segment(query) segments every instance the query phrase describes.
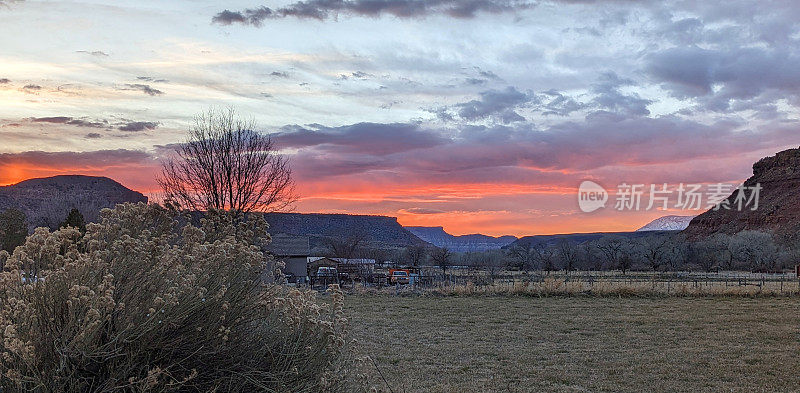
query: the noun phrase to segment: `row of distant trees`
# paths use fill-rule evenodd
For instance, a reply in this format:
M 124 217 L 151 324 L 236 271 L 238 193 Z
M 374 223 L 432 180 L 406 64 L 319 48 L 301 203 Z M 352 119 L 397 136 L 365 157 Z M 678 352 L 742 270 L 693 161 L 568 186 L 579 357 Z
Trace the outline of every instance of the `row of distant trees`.
M 779 272 L 793 265 L 800 250 L 791 246 L 778 244 L 771 233 L 748 230 L 733 235 L 719 234 L 700 240 L 688 240 L 681 235 L 656 234 L 632 240 L 621 236 L 609 236 L 593 241 L 580 244 L 566 240 L 553 244 L 531 244 L 515 246 L 499 258 L 506 258 L 504 263 L 518 270 L 570 271 L 577 270 L 618 270 L 624 273 L 630 270 L 673 271 L 698 271 L 711 272 L 723 270 L 744 270 L 756 272 Z
M 328 250 L 330 256 L 353 258 L 368 258 L 408 266 L 436 266 L 446 272 L 454 266 L 465 266 L 496 273 L 502 270 L 555 272 L 616 270 L 626 273 L 632 270 L 641 271 L 700 271 L 707 272 L 724 271 L 779 272 L 793 267 L 800 258 L 800 249 L 787 242 L 777 242 L 773 234 L 757 231 L 743 231 L 735 235 L 717 234 L 701 240 L 688 240 L 680 234 L 659 234 L 633 239 L 620 236 L 607 236 L 594 241 L 582 243 L 566 240 L 553 243 L 528 243 L 516 245 L 506 250 L 493 250 L 478 252 L 455 253 L 444 248 L 428 247 L 417 245 L 397 250 L 363 248 L 363 243 L 344 240 L 331 240 Z

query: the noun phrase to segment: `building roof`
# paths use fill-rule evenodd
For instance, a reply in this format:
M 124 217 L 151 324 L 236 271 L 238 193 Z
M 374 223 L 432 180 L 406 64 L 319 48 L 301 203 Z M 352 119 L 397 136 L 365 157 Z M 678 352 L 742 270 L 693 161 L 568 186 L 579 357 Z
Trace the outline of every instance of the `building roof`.
M 373 259 L 352 259 L 340 258 L 318 257 L 320 256 L 314 257 L 307 257 L 307 262 L 310 263 L 323 259 L 328 259 L 342 264 L 359 265 L 367 265 L 374 264 L 377 262 Z
M 306 257 L 310 254 L 309 239 L 308 237 L 288 235 L 286 234 L 277 234 L 272 236 L 272 241 L 266 248 L 268 252 L 278 257 Z

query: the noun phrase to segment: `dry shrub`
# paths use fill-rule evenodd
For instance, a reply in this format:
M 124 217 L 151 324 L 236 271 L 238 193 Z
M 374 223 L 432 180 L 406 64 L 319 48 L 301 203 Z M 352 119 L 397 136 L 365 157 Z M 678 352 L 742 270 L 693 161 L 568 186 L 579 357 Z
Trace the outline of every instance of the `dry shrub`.
M 319 302 L 314 294 L 294 290 L 271 282 L 274 263 L 261 252 L 261 242 L 268 239 L 263 217 L 240 222 L 224 212 L 212 212 L 195 227 L 177 212 L 154 205 L 126 204 L 102 211 L 102 222 L 89 225 L 84 237 L 77 229 L 67 228 L 52 233 L 40 227 L 6 261 L 0 277 L 0 316 L 2 392 L 109 392 L 113 391 L 150 392 L 194 391 L 240 392 L 259 391 L 339 391 L 352 389 L 345 386 L 349 362 L 345 354 L 345 338 L 341 291 L 333 289 L 330 303 Z

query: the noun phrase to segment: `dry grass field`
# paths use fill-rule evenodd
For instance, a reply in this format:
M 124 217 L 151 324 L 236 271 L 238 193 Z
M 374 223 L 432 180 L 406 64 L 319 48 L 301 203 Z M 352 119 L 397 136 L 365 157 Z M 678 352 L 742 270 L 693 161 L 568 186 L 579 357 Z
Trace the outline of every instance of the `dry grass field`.
M 460 297 L 410 296 L 405 297 L 360 294 L 346 297 L 345 306 L 360 353 L 374 358 L 394 392 L 518 392 L 541 391 L 578 392 L 688 391 L 800 391 L 800 298 L 746 298 L 738 297 L 696 298 L 532 297 L 464 296 Z

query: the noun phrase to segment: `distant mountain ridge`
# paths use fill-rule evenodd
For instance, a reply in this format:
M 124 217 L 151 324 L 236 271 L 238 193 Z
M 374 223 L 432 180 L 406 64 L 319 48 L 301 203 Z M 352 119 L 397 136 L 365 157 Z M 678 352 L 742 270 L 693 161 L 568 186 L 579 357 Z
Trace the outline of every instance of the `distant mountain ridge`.
M 0 212 L 13 207 L 22 211 L 26 214 L 29 229 L 40 226 L 55 228 L 64 220 L 71 209 L 78 208 L 88 222 L 98 221 L 99 211 L 105 208 L 113 208 L 116 204 L 129 202 L 134 203 L 147 202 L 148 198 L 140 193 L 129 189 L 110 178 L 79 175 L 61 175 L 52 177 L 31 179 L 7 186 L 0 187 Z M 337 214 L 266 213 L 266 218 L 270 226 L 269 232 L 275 234 L 282 233 L 309 237 L 312 246 L 322 247 L 325 238 L 334 238 L 345 239 L 349 237 L 361 237 L 363 246 L 397 248 L 412 245 L 429 245 L 401 226 L 395 217 Z
M 362 240 L 363 245 L 378 248 L 383 247 L 396 248 L 414 245 L 426 245 L 427 243 L 400 225 L 395 217 L 370 215 L 328 214 L 320 213 L 266 213 L 265 218 L 270 226 L 269 232 L 273 234 L 281 233 L 291 235 L 306 236 L 310 238 L 312 248 L 324 247 L 325 238 L 335 238 L 339 239 L 358 238 Z
M 668 230 L 677 231 L 684 230 L 695 216 L 688 216 L 670 215 L 655 219 L 641 228 L 637 229 L 637 231 L 655 231 Z
M 110 178 L 79 175 L 61 175 L 51 177 L 30 179 L 11 185 L 0 187 L 0 211 L 13 208 L 23 211 L 26 215 L 29 228 L 41 226 L 55 228 L 64 220 L 71 209 L 76 208 L 81 211 L 87 221 L 92 222 L 98 219 L 100 210 L 113 207 L 117 204 L 128 202 L 147 202 L 148 198 L 142 194 L 127 188 L 121 184 Z
M 480 234 L 473 234 L 456 236 L 448 233 L 441 227 L 406 226 L 405 228 L 423 240 L 438 247 L 442 247 L 454 252 L 465 252 L 484 251 L 492 249 L 499 249 L 517 240 L 516 236 L 504 236 L 496 237 Z

